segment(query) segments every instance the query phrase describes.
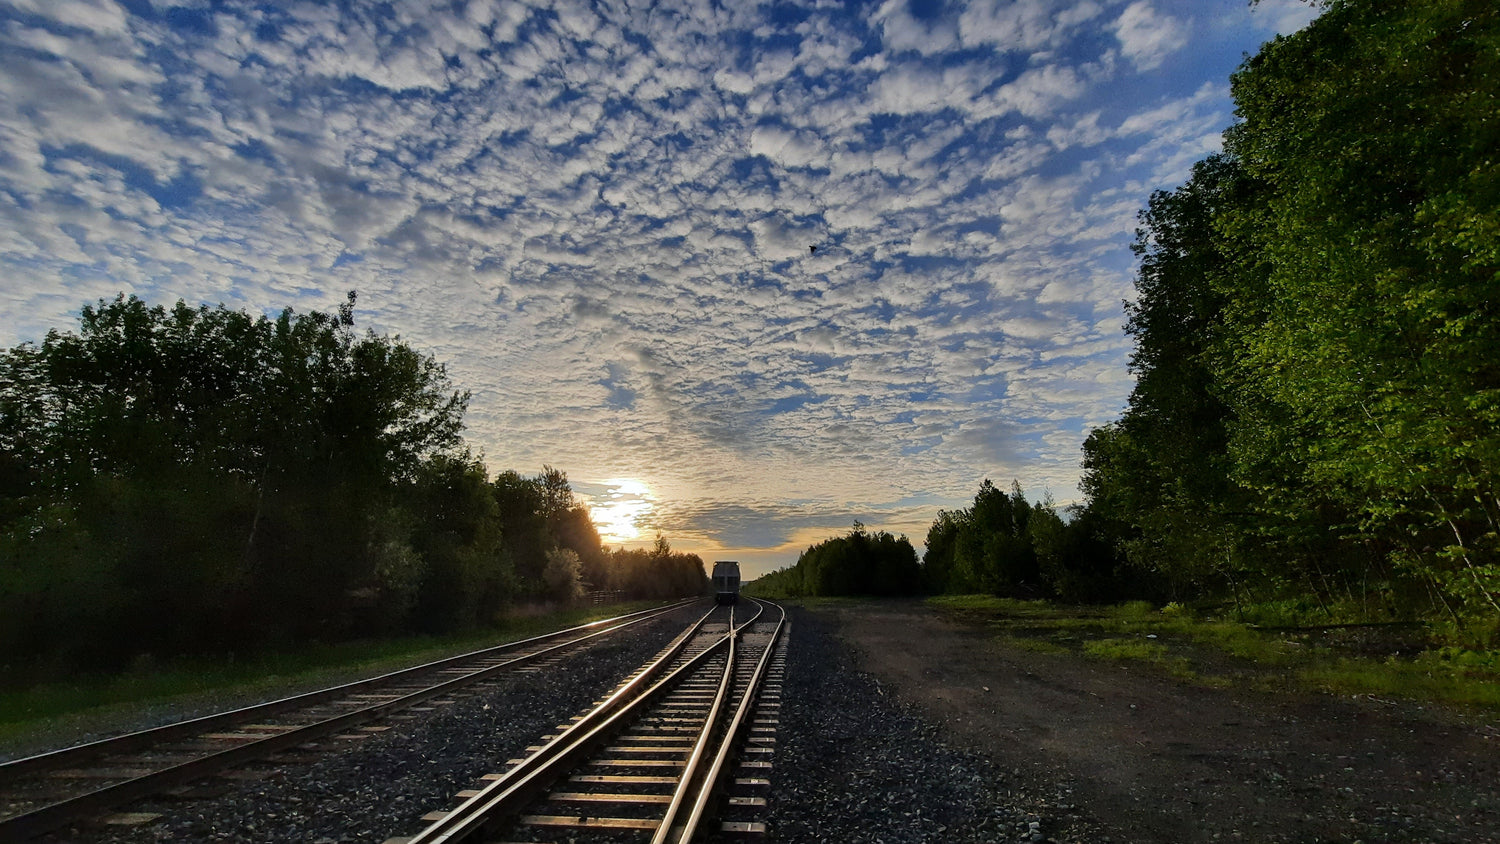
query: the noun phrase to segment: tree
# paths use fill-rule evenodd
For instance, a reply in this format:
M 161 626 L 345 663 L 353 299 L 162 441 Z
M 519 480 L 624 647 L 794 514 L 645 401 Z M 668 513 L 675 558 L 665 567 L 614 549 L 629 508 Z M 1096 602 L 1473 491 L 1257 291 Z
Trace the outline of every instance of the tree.
M 569 549 L 555 548 L 547 552 L 547 560 L 543 575 L 549 596 L 569 604 L 581 597 L 583 593 L 581 561 L 576 553 Z
M 616 549 L 607 555 L 605 569 L 607 586 L 631 598 L 668 599 L 698 594 L 707 589 L 708 577 L 703 560 L 698 555 L 674 552 L 665 538 L 659 533 L 651 549 Z
M 1477 0 L 1332 0 L 1308 28 L 1265 45 L 1231 79 L 1240 121 L 1226 133 L 1224 153 L 1199 163 L 1182 188 L 1152 196 L 1137 243 L 1139 299 L 1129 309 L 1137 384 L 1122 420 L 1093 434 L 1084 448 L 1089 511 L 1115 526 L 1133 563 L 1167 576 L 1174 594 L 1301 595 L 1333 615 L 1336 604 L 1367 614 L 1408 613 L 1435 604 L 1475 629 L 1500 627 L 1500 371 L 1490 350 L 1500 345 L 1496 290 L 1500 275 L 1495 77 L 1500 69 L 1500 10 Z
M 1225 149 L 1265 191 L 1261 201 L 1225 210 L 1220 224 L 1226 235 L 1250 244 L 1265 285 L 1230 311 L 1227 378 L 1246 421 L 1232 438 L 1237 474 L 1283 511 L 1323 504 L 1335 508 L 1339 532 L 1372 540 L 1411 574 L 1428 581 L 1489 624 L 1500 624 L 1500 477 L 1500 369 L 1492 352 L 1500 343 L 1500 237 L 1495 80 L 1500 72 L 1500 9 L 1474 0 L 1330 2 L 1322 16 L 1301 32 L 1268 44 L 1232 78 L 1240 122 L 1227 133 Z
M 82 576 L 80 591 L 117 596 L 94 605 L 93 636 L 62 630 L 53 650 L 74 650 L 74 659 L 120 660 L 128 649 L 196 650 L 239 646 L 268 638 L 345 635 L 379 614 L 365 612 L 384 587 L 408 580 L 415 566 L 386 517 L 426 460 L 455 451 L 467 395 L 451 389 L 441 365 L 394 339 L 353 333 L 352 297 L 342 318 L 285 311 L 276 321 L 218 307 L 154 306 L 123 296 L 81 309 L 78 332 L 51 331 L 40 345 L 24 344 L 0 356 L 0 488 L 8 589 L 0 599 L 0 612 L 34 620 L 52 603 L 41 598 L 56 569 L 56 549 L 106 543 L 112 550 Z
M 922 562 L 922 580 L 925 590 L 937 594 L 949 591 L 958 591 L 953 571 L 954 557 L 963 515 L 941 509 L 926 535 L 926 549 Z
M 437 455 L 423 463 L 403 499 L 405 527 L 397 532 L 405 532 L 425 571 L 419 581 L 414 610 L 414 626 L 423 631 L 439 632 L 476 627 L 491 622 L 518 589 L 498 504 L 483 465 L 467 453 L 455 455 Z

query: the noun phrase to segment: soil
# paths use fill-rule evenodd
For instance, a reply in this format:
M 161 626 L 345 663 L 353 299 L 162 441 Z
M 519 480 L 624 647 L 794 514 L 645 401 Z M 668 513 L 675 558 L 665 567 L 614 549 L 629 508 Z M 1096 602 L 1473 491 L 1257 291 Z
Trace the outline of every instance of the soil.
M 940 728 L 946 741 L 981 753 L 1001 768 L 1071 794 L 1087 817 L 1081 822 L 1118 842 L 1500 842 L 1500 712 L 1457 710 L 1428 704 L 1299 692 L 1205 687 L 1172 677 L 1148 664 L 1094 660 L 1077 654 L 1038 652 L 1006 644 L 974 621 L 948 618 L 922 603 L 893 601 L 816 609 L 854 653 L 857 666 Z

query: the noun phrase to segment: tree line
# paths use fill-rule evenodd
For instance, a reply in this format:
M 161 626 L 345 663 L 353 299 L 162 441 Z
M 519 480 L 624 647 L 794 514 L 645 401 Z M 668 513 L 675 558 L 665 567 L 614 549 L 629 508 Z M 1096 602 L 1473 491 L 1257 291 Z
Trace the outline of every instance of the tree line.
M 1500 8 L 1467 0 L 1331 2 L 1305 30 L 1270 42 L 1232 76 L 1238 122 L 1226 132 L 1223 152 L 1198 162 L 1184 186 L 1152 196 L 1138 232 L 1138 299 L 1128 308 L 1137 383 L 1122 419 L 1093 433 L 1085 445 L 1085 486 L 1091 510 L 1120 527 L 1120 546 L 1133 565 L 1160 575 L 1172 595 L 1216 594 L 1238 602 L 1292 601 L 1320 614 L 1392 619 L 1434 614 L 1481 640 L 1500 631 L 1500 282 Z
M 646 553 L 606 549 L 563 473 L 550 468 L 533 477 L 506 470 L 493 477 L 460 437 L 468 394 L 453 388 L 442 365 L 397 339 L 354 331 L 354 293 L 334 313 L 285 311 L 274 319 L 219 307 L 151 306 L 132 295 L 83 308 L 77 332 L 59 331 L 0 353 L 0 655 L 16 676 L 55 676 L 76 668 L 115 668 L 135 655 L 222 652 L 409 632 L 442 632 L 487 625 L 514 602 L 572 600 L 585 588 L 616 590 L 622 597 L 661 598 L 702 592 L 707 580 L 698 557 L 672 553 L 664 541 Z
M 870 596 L 987 593 L 1014 597 L 1056 599 L 1073 602 L 1106 602 L 1125 598 L 1160 594 L 1152 574 L 1133 568 L 1115 544 L 1114 526 L 1103 523 L 1096 514 L 1082 508 L 1063 519 L 1049 498 L 1031 504 L 1017 482 L 1006 494 L 986 478 L 969 508 L 940 511 L 926 535 L 926 550 L 920 561 L 908 537 L 869 531 L 857 520 L 849 533 L 819 542 L 802 552 L 794 565 L 757 578 L 748 587 L 752 594 L 767 597 Z
M 915 594 L 920 588 L 921 571 L 915 550 L 906 536 L 897 537 L 885 531 L 870 532 L 857 520 L 848 535 L 831 538 L 810 547 L 800 554 L 796 564 L 755 579 L 752 591 L 758 596 L 777 597 L 861 595 L 888 596 Z
M 1197 163 L 1182 187 L 1153 194 L 1139 218 L 1137 297 L 1126 305 L 1136 384 L 1121 419 L 1093 431 L 1084 445 L 1083 506 L 1063 515 L 985 482 L 969 508 L 940 514 L 929 530 L 921 574 L 927 592 L 975 591 L 1076 600 L 1204 600 L 1258 612 L 1331 620 L 1424 619 L 1469 644 L 1500 641 L 1500 264 L 1500 7 L 1484 0 L 1331 0 L 1304 30 L 1270 41 L 1231 76 L 1238 120 L 1225 134 L 1223 150 Z

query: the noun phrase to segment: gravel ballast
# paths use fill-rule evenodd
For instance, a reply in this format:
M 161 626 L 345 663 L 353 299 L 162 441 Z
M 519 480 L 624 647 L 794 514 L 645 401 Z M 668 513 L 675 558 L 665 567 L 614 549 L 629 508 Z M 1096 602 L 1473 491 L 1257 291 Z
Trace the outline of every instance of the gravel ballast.
M 601 644 L 544 672 L 507 674 L 494 688 L 389 723 L 390 729 L 357 741 L 328 738 L 334 749 L 313 751 L 301 764 L 264 764 L 240 772 L 255 779 L 215 779 L 189 798 L 157 798 L 126 807 L 131 812 L 161 813 L 157 820 L 134 826 L 91 825 L 57 833 L 51 840 L 103 844 L 173 841 L 232 841 L 375 842 L 420 831 L 424 814 L 457 805 L 457 791 L 476 787 L 481 776 L 505 769 L 505 763 L 571 716 L 583 711 L 664 646 L 695 611 L 688 610 L 651 623 L 643 635 Z M 792 620 L 767 821 L 771 840 L 788 842 L 1107 842 L 1112 839 L 1073 806 L 1068 788 L 1020 770 L 1002 770 L 983 756 L 946 743 L 943 732 L 858 669 L 829 621 L 792 607 Z
M 331 737 L 319 743 L 335 747 L 306 752 L 312 759 L 302 764 L 262 764 L 243 769 L 232 778 L 216 779 L 189 798 L 155 798 L 125 807 L 128 812 L 161 813 L 155 821 L 133 826 L 82 826 L 57 833 L 48 840 L 100 844 L 173 841 L 224 841 L 379 842 L 393 836 L 414 834 L 426 825 L 421 816 L 457 805 L 456 792 L 475 787 L 481 776 L 505 769 L 507 760 L 523 755 L 526 747 L 615 688 L 635 668 L 651 659 L 701 610 L 702 606 L 679 611 L 642 625 L 635 634 L 594 645 L 541 672 L 508 672 L 490 689 L 457 698 L 453 703 L 385 722 L 391 728 L 356 741 Z

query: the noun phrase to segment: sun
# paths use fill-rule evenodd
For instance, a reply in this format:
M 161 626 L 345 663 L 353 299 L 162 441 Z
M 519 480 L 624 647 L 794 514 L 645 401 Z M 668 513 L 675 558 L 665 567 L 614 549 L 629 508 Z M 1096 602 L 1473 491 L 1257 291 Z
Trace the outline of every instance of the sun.
M 644 482 L 636 479 L 610 479 L 600 483 L 610 488 L 608 492 L 594 497 L 589 506 L 591 517 L 603 541 L 621 543 L 638 539 L 642 536 L 641 523 L 654 510 L 654 496 L 649 486 Z

